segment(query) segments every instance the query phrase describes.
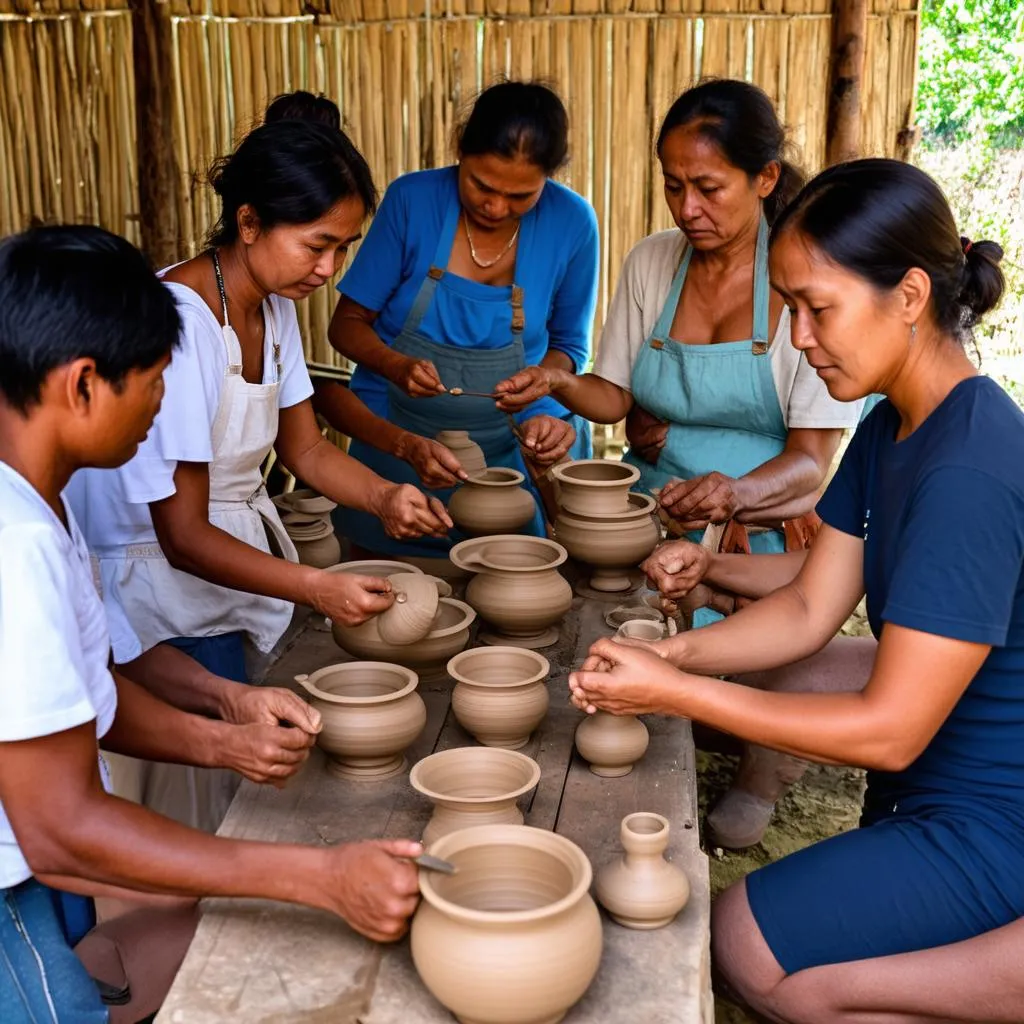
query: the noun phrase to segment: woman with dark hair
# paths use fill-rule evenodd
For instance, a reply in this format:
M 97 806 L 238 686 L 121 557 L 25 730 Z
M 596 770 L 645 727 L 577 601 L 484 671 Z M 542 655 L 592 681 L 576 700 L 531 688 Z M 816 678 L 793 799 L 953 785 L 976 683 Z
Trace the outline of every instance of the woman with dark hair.
M 350 454 L 388 478 L 422 482 L 444 495 L 466 475 L 456 456 L 432 439 L 440 430 L 463 429 L 482 447 L 488 465 L 525 468 L 508 420 L 491 399 L 449 393 L 453 387 L 490 396 L 499 382 L 532 362 L 578 372 L 587 365 L 597 279 L 598 234 L 595 216 L 587 201 L 550 178 L 567 160 L 568 117 L 558 96 L 541 84 L 508 81 L 483 91 L 457 135 L 457 165 L 405 175 L 391 185 L 354 262 L 338 287 L 342 295 L 330 327 L 330 340 L 338 351 L 358 364 L 348 393 L 339 385 L 326 385 L 318 395 L 318 411 L 353 438 Z M 551 463 L 571 451 L 577 458 L 589 454 L 589 427 L 550 397 L 518 409 L 519 426 L 535 462 Z M 378 553 L 410 554 L 408 545 L 397 546 L 370 516 L 348 508 L 340 512 L 343 531 L 361 548 Z M 428 557 L 446 555 L 451 541 L 427 538 L 411 553 Z M 542 534 L 544 520 L 538 512 L 531 529 Z
M 264 123 L 268 124 L 284 120 L 301 120 L 319 123 L 340 132 L 342 124 L 340 111 L 336 104 L 326 96 L 314 94 L 304 90 L 278 95 L 267 107 L 264 117 Z
M 824 523 L 802 566 L 792 554 L 792 580 L 720 624 L 648 646 L 598 642 L 569 685 L 580 708 L 682 715 L 758 744 L 811 760 L 869 769 L 862 825 L 760 869 L 719 896 L 713 915 L 713 953 L 724 981 L 762 1017 L 785 1022 L 1019 1021 L 1024 897 L 1024 466 L 1024 416 L 994 381 L 978 375 L 962 346 L 973 325 L 1000 300 L 1003 287 L 998 244 L 961 237 L 942 192 L 924 172 L 894 160 L 865 160 L 830 168 L 807 186 L 773 227 L 771 280 L 792 313 L 792 340 L 837 400 L 851 402 L 877 391 L 887 397 L 865 418 L 817 509 Z M 864 594 L 878 649 L 865 687 L 859 692 L 767 693 L 716 678 L 789 664 L 824 651 Z
M 222 201 L 221 217 L 204 253 L 161 273 L 182 315 L 181 344 L 165 377 L 166 395 L 152 430 L 136 456 L 117 472 L 92 471 L 77 490 L 104 586 L 121 605 L 144 651 L 161 642 L 176 645 L 221 677 L 245 681 L 244 639 L 268 653 L 287 629 L 295 603 L 307 604 L 335 621 L 358 625 L 393 601 L 386 579 L 331 573 L 301 565 L 262 482 L 261 465 L 272 447 L 291 472 L 331 499 L 363 510 L 396 539 L 446 533 L 451 524 L 441 504 L 412 487 L 386 481 L 322 438 L 311 407 L 312 386 L 305 366 L 294 302 L 314 292 L 336 272 L 377 198 L 367 163 L 342 132 L 315 123 L 287 120 L 257 128 L 212 171 L 211 183 Z M 216 829 L 236 781 L 230 777 L 219 797 L 198 792 L 183 807 L 181 786 L 154 800 L 160 809 L 191 824 Z

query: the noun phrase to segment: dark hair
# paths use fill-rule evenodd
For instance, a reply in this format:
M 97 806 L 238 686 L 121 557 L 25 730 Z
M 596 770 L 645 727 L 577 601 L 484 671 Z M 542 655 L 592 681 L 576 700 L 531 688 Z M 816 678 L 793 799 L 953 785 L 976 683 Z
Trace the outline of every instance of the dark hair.
M 35 227 L 0 242 L 0 392 L 7 404 L 22 414 L 40 401 L 43 382 L 52 371 L 81 357 L 94 359 L 99 375 L 118 389 L 129 371 L 152 367 L 176 347 L 181 323 L 173 296 L 156 277 L 140 252 L 131 243 L 99 227 L 83 226 Z
M 538 82 L 506 81 L 491 86 L 478 96 L 469 115 L 458 126 L 455 133 L 456 147 L 460 156 L 495 154 L 510 159 L 520 157 L 541 168 L 546 176 L 551 176 L 566 163 L 568 155 L 568 116 L 562 101 L 551 88 Z
M 319 124 L 301 120 L 281 120 L 256 128 L 246 136 L 233 154 L 218 160 L 210 171 L 209 182 L 223 201 L 221 215 L 209 239 L 209 246 L 230 245 L 238 236 L 237 213 L 247 203 L 255 210 L 262 228 L 269 229 L 280 224 L 303 224 L 316 220 L 344 198 L 359 196 L 369 214 L 376 210 L 377 194 L 367 162 L 344 133 Z
M 682 93 L 671 106 L 662 124 L 657 141 L 657 151 L 660 157 L 663 144 L 672 131 L 693 124 L 702 136 L 715 144 L 727 161 L 747 174 L 751 180 L 773 161 L 780 165 L 780 175 L 774 190 L 763 202 L 766 220 L 771 224 L 804 184 L 804 175 L 797 167 L 785 159 L 786 133 L 767 94 L 755 86 L 745 82 L 731 79 L 709 79 Z
M 1004 250 L 993 241 L 970 242 L 959 234 L 949 205 L 939 186 L 925 173 L 914 166 L 892 159 L 864 159 L 832 166 L 809 182 L 773 226 L 773 240 L 788 228 L 798 231 L 836 264 L 864 278 L 879 289 L 894 289 L 912 267 L 920 268 L 930 277 L 932 312 L 939 328 L 962 341 L 983 315 L 998 304 L 1004 289 L 1004 278 L 999 266 Z
M 321 94 L 316 95 L 303 89 L 277 96 L 267 107 L 264 118 L 264 123 L 273 123 L 283 120 L 303 120 L 322 124 L 337 131 L 341 130 L 341 115 L 338 106 L 331 100 Z

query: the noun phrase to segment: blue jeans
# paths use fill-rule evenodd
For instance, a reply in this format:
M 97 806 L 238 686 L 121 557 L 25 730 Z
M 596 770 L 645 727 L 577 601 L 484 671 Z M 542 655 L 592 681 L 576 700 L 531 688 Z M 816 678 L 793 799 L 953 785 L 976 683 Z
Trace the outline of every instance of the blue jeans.
M 55 906 L 52 890 L 32 878 L 18 885 L 0 892 L 0 1020 L 8 1024 L 107 1024 L 109 1017 L 95 985 L 67 942 Z

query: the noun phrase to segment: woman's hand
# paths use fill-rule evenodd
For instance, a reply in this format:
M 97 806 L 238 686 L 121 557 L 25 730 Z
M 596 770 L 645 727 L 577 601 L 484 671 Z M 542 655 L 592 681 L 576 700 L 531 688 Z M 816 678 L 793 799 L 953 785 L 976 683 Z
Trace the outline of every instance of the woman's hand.
M 385 487 L 374 504 L 373 511 L 381 521 L 388 535 L 395 539 L 410 539 L 426 536 L 444 538 L 453 525 L 443 503 L 433 497 L 429 497 L 410 484 L 392 484 Z
M 407 462 L 416 472 L 424 486 L 430 489 L 442 489 L 454 487 L 460 482 L 468 479 L 468 475 L 453 452 L 437 441 L 404 431 L 393 454 Z
M 331 620 L 345 626 L 356 626 L 391 607 L 394 599 L 390 584 L 386 579 L 339 572 L 331 573 L 321 570 L 312 570 L 310 593 L 306 603 Z
M 745 500 L 741 492 L 742 482 L 717 471 L 685 481 L 672 481 L 660 493 L 660 504 L 672 518 L 686 524 L 694 524 L 694 528 L 699 528 L 698 524 L 726 522 L 745 508 Z
M 710 552 L 700 545 L 686 540 L 680 540 L 662 544 L 640 565 L 648 579 L 663 597 L 676 601 L 690 593 L 706 576 L 711 563 Z
M 626 418 L 626 436 L 631 452 L 649 464 L 656 464 L 667 439 L 669 427 L 668 423 L 660 420 L 634 403 Z
M 552 465 L 567 455 L 576 439 L 576 430 L 569 422 L 550 415 L 542 414 L 526 419 L 520 426 L 529 459 L 542 466 Z
M 663 657 L 666 648 L 657 644 L 601 638 L 591 647 L 589 655 L 580 670 L 570 674 L 569 683 L 573 705 L 589 713 L 601 710 L 618 715 L 657 713 L 675 713 L 670 695 L 677 691 L 682 678 Z
M 497 384 L 494 391 L 499 409 L 505 412 L 514 413 L 520 411 L 535 401 L 552 393 L 556 376 L 559 371 L 554 368 L 536 365 L 524 369 Z
M 389 379 L 411 397 L 431 397 L 445 392 L 446 390 L 433 363 L 428 360 L 418 360 L 411 357 L 402 357 Z

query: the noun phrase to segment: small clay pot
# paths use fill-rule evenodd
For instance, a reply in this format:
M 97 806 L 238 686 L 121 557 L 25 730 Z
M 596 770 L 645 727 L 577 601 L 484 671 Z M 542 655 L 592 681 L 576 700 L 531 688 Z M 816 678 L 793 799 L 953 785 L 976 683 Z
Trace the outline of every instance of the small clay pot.
M 327 766 L 337 774 L 353 779 L 370 780 L 389 778 L 402 772 L 405 766 L 404 752 L 419 736 L 426 724 L 426 710 L 423 700 L 416 691 L 418 680 L 416 673 L 399 665 L 374 662 L 352 662 L 328 666 L 308 675 L 299 675 L 294 678 L 312 697 L 311 703 L 321 714 L 324 725 L 316 741 L 328 756 Z
M 590 771 L 596 775 L 604 777 L 620 777 L 630 773 L 634 765 L 644 754 L 650 741 L 647 727 L 634 716 L 616 716 L 600 710 L 580 721 L 575 734 L 575 745 L 581 756 L 589 763 Z
M 650 619 L 630 619 L 620 625 L 617 631 L 617 635 L 628 638 L 647 641 L 655 641 L 663 639 L 667 634 L 665 623 Z
M 592 872 L 587 856 L 575 844 L 554 832 L 522 826 L 485 825 L 448 834 L 432 844 L 431 853 L 455 864 L 457 871 L 452 876 L 425 871 L 420 872 L 421 902 L 411 925 L 411 951 L 414 964 L 427 989 L 464 1024 L 556 1024 L 584 994 L 598 970 L 602 947 L 601 918 L 589 894 Z
M 471 475 L 451 496 L 447 508 L 454 523 L 462 532 L 470 536 L 479 536 L 513 533 L 530 523 L 537 509 L 532 495 L 522 487 L 524 475 L 516 470 L 507 468 L 490 468 Z
M 668 843 L 671 825 L 664 816 L 648 812 L 637 812 L 627 816 L 621 821 L 620 834 L 625 856 L 608 865 L 597 874 L 595 888 L 597 899 L 618 923 L 630 928 L 648 930 L 667 926 L 688 902 L 690 888 L 686 875 L 677 867 L 666 861 L 663 855 Z
M 639 480 L 639 470 L 629 464 L 610 460 L 588 459 L 556 465 L 550 470 L 558 485 L 559 503 L 562 510 L 575 515 L 615 514 L 629 511 L 628 496 L 631 487 Z
M 427 847 L 442 836 L 464 828 L 486 824 L 523 825 L 523 816 L 517 805 L 517 800 L 536 786 L 540 778 L 540 768 L 532 759 L 515 751 L 491 749 L 483 747 L 461 747 L 435 753 L 418 762 L 410 771 L 410 784 L 435 804 L 434 813 L 423 834 L 422 841 Z
M 516 647 L 492 646 L 472 649 L 456 655 L 448 664 L 448 673 L 456 682 L 452 695 L 452 709 L 459 724 L 486 746 L 518 749 L 527 743 L 533 731 L 545 717 L 549 704 L 549 695 L 545 683 L 551 670 L 547 659 L 533 651 Z
M 482 449 L 470 437 L 468 431 L 462 430 L 445 430 L 440 432 L 435 436 L 435 440 L 446 447 L 455 454 L 465 472 L 470 475 L 481 472 L 487 468 L 485 457 Z
M 296 513 L 294 516 L 289 516 L 284 523 L 287 534 L 295 546 L 300 564 L 323 569 L 336 565 L 341 555 L 340 543 L 329 518 L 310 517 Z
M 376 617 L 377 632 L 383 642 L 395 645 L 406 645 L 423 639 L 430 631 L 437 612 L 439 601 L 439 593 L 435 580 L 421 573 L 396 573 L 388 578 L 395 598 L 392 606 Z

